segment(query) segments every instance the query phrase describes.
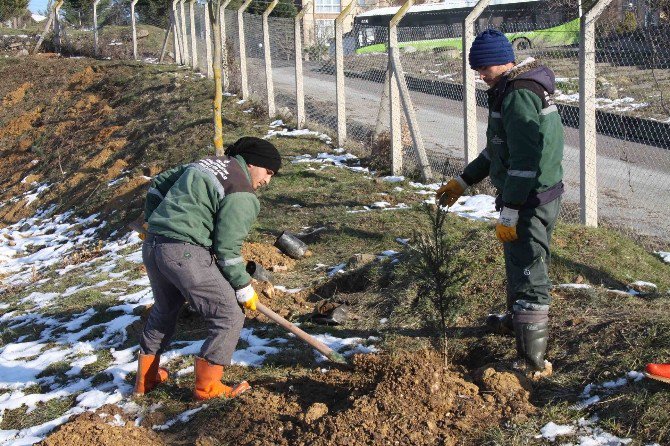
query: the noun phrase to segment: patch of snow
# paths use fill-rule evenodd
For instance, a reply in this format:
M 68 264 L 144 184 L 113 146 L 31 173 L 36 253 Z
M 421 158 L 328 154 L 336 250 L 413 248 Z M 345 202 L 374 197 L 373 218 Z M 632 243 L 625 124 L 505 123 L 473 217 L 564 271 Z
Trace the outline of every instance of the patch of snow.
M 294 294 L 299 292 L 303 290 L 303 288 L 299 288 L 287 289 L 286 287 L 279 285 L 275 285 L 274 287 L 275 289 L 287 294 Z
M 557 288 L 564 289 L 591 289 L 592 287 L 591 285 L 587 284 L 567 283 L 562 284 L 556 285 Z
M 341 263 L 331 268 L 328 272 L 328 277 L 332 277 L 337 274 L 339 273 L 343 273 L 346 266 L 346 263 Z
M 656 254 L 660 256 L 663 261 L 667 263 L 670 263 L 670 252 L 657 251 Z
M 541 438 L 545 438 L 552 442 L 555 441 L 557 436 L 573 435 L 575 431 L 575 427 L 570 425 L 559 425 L 552 422 L 550 422 L 540 429 Z
M 185 423 L 190 420 L 191 417 L 198 412 L 208 407 L 207 403 L 196 408 L 186 411 L 174 418 L 161 425 L 154 425 L 151 429 L 158 430 L 166 430 L 170 428 L 170 427 L 178 422 Z

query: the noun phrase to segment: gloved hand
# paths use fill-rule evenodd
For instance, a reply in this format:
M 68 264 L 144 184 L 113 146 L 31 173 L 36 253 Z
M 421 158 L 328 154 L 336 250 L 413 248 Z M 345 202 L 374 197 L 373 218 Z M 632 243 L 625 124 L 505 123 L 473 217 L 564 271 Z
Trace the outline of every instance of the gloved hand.
M 241 289 L 235 291 L 236 296 L 237 300 L 244 308 L 252 311 L 256 311 L 256 304 L 258 301 L 258 296 L 256 292 L 250 284 L 245 287 Z
M 496 226 L 496 237 L 502 242 L 510 242 L 518 239 L 516 228 L 519 216 L 518 217 L 519 211 L 511 208 L 503 207 L 503 208 L 500 214 L 499 220 Z
M 138 237 L 143 241 L 145 240 L 148 234 L 148 223 L 146 222 L 145 221 L 142 225 L 142 229 L 145 231 L 138 231 Z
M 463 193 L 467 187 L 467 183 L 459 176 L 458 177 L 451 179 L 447 184 L 442 186 L 437 190 L 436 194 L 436 198 L 441 206 L 450 206 L 454 204 L 457 200 Z

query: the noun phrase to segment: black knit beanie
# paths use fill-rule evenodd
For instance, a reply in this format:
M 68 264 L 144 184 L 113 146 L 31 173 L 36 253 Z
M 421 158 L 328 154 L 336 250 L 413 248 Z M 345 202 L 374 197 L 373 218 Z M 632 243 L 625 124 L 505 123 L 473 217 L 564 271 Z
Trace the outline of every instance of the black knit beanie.
M 269 169 L 277 173 L 281 166 L 281 158 L 279 153 L 275 146 L 266 140 L 254 137 L 242 137 L 226 149 L 225 154 L 229 156 L 235 156 L 240 155 L 245 161 L 248 164 Z

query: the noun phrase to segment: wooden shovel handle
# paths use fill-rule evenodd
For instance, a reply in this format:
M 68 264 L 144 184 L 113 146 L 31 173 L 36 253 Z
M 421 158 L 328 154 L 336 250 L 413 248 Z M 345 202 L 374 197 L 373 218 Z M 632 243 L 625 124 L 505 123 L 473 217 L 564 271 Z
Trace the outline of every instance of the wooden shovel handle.
M 288 331 L 296 335 L 297 337 L 310 345 L 329 359 L 334 362 L 342 363 L 346 363 L 344 357 L 313 337 L 285 319 L 261 303 L 256 301 L 256 309 L 261 313 Z

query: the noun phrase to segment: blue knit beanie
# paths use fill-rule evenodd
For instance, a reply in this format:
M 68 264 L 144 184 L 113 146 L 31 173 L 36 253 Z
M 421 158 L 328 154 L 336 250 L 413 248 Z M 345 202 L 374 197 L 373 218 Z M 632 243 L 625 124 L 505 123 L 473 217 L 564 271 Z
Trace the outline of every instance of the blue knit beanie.
M 472 69 L 506 64 L 515 61 L 515 55 L 511 44 L 505 35 L 501 32 L 495 29 L 487 29 L 478 35 L 475 39 L 469 53 L 469 62 Z

